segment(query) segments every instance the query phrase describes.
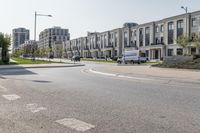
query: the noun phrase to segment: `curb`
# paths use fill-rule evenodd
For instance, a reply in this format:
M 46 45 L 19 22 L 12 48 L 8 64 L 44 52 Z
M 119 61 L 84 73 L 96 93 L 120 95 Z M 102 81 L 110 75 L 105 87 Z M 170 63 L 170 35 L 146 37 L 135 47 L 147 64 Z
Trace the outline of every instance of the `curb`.
M 5 67 L 7 66 L 3 67 L 0 67 L 0 70 L 5 69 L 27 69 L 42 68 L 57 68 L 72 67 L 78 67 L 85 66 L 85 64 L 81 64 L 73 65 L 75 64 L 71 65 L 54 65 L 50 66 L 52 65 L 46 66 L 11 66 Z

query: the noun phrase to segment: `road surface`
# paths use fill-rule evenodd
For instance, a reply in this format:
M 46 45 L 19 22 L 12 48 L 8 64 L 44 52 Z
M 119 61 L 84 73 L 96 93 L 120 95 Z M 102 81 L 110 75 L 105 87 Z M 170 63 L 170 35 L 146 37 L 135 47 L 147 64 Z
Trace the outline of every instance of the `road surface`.
M 1 70 L 0 71 L 0 133 L 78 133 L 82 132 L 87 133 L 200 133 L 200 84 L 196 83 L 179 82 L 171 84 L 165 79 L 137 77 L 131 78 L 98 74 L 90 71 L 93 67 L 104 65 L 108 67 L 112 67 L 112 65 L 106 64 L 92 64 L 92 63 L 85 66 L 74 68 L 50 68 Z

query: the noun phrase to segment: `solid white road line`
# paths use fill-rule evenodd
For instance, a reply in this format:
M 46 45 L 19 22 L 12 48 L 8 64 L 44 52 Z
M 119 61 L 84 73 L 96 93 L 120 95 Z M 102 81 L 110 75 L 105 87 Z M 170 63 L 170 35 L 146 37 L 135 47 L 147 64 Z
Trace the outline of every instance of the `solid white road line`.
M 39 107 L 38 105 L 34 103 L 35 104 L 27 104 L 26 106 L 26 110 L 33 112 L 31 113 L 35 113 L 45 110 L 47 110 L 47 108 L 43 107 Z
M 118 76 L 115 74 L 107 73 L 95 71 L 91 69 L 88 70 L 91 72 L 97 74 L 108 76 Z
M 139 80 L 152 80 L 154 79 L 142 78 L 134 77 L 121 75 L 116 76 L 122 78 L 134 79 Z
M 79 120 L 72 118 L 63 118 L 65 119 L 57 120 L 56 122 L 69 128 L 73 129 L 77 131 L 84 132 L 93 128 L 95 128 L 95 126 Z
M 90 69 L 88 70 L 93 73 L 102 75 L 115 77 L 124 78 L 132 79 L 139 80 L 155 80 L 153 79 L 145 78 L 141 78 L 129 76 L 120 75 L 116 74 L 106 73 L 97 71 Z
M 12 94 L 8 95 L 3 95 L 1 96 L 10 101 L 12 101 L 16 100 L 20 98 L 21 97 L 15 94 Z

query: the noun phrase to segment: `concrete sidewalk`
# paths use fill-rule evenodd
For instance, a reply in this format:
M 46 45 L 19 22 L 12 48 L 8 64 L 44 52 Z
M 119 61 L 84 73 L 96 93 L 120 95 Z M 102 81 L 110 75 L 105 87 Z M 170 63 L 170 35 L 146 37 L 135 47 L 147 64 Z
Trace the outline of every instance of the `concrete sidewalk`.
M 160 68 L 148 66 L 116 66 L 116 65 L 111 67 L 105 66 L 97 67 L 93 68 L 94 70 L 107 73 L 110 73 L 124 75 L 135 76 L 150 77 L 167 78 L 177 79 L 188 80 L 193 80 L 200 81 L 200 71 L 198 70 L 194 70 L 178 69 L 164 68 Z
M 55 68 L 70 67 L 75 67 L 86 66 L 83 64 L 65 64 L 57 63 L 53 63 L 51 64 L 41 64 L 27 65 L 0 65 L 0 70 L 5 69 L 17 69 L 32 68 Z

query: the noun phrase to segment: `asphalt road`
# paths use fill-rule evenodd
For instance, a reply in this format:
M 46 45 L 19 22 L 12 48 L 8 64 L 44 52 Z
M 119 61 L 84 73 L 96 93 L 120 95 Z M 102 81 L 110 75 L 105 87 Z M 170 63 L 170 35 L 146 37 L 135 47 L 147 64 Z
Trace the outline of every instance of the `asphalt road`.
M 191 83 L 171 84 L 155 79 L 150 81 L 139 79 L 134 79 L 119 77 L 114 77 L 92 73 L 88 70 L 101 64 L 89 64 L 83 67 L 71 68 L 60 68 L 24 69 L 0 70 L 0 133 L 77 133 L 81 132 L 88 133 L 200 133 L 200 85 Z M 111 65 L 106 66 L 111 67 Z

